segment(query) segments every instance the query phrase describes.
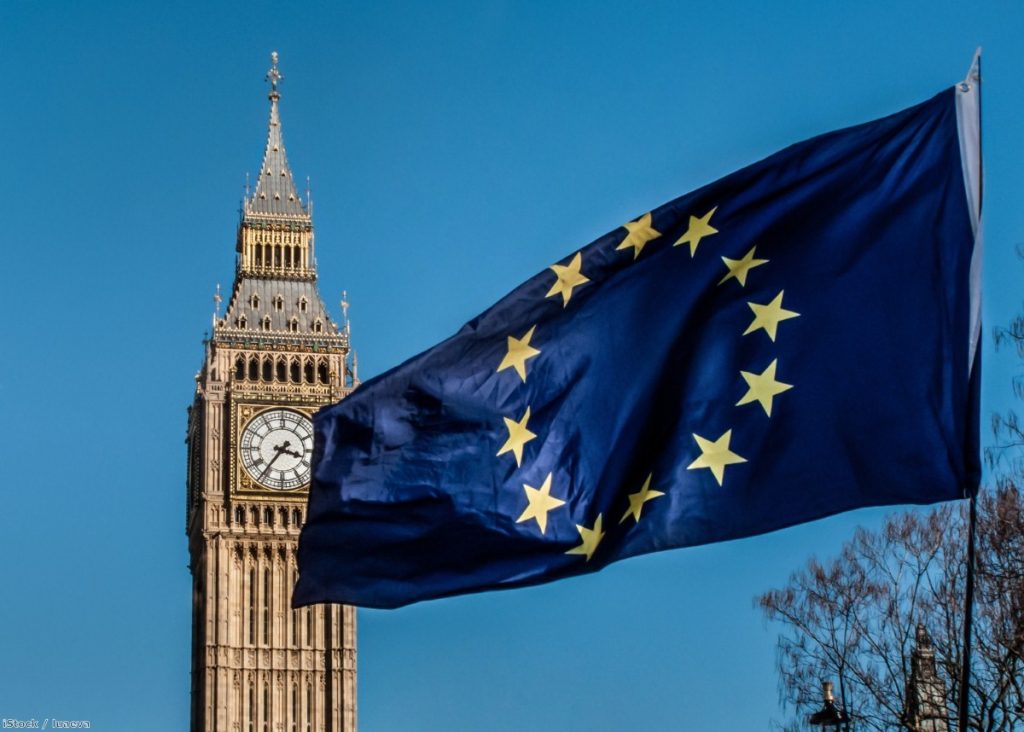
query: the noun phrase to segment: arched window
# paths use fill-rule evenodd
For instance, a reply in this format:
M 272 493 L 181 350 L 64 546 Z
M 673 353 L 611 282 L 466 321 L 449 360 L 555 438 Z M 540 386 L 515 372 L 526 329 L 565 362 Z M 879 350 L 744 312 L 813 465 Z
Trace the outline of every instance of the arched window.
M 248 690 L 248 732 L 255 732 L 256 717 L 255 700 L 255 693 L 254 688 L 251 684 Z
M 299 610 L 293 609 L 291 613 L 292 626 L 291 643 L 294 647 L 298 645 Z
M 289 332 L 297 333 L 299 329 L 299 325 L 297 317 L 292 317 L 289 322 Z
M 273 526 L 274 524 L 274 510 L 270 507 L 266 507 L 264 513 L 264 521 L 266 525 Z
M 256 244 L 254 248 L 255 260 L 256 266 L 262 266 L 263 262 L 262 252 L 263 250 L 262 245 Z
M 282 526 L 287 527 L 288 525 L 288 510 L 285 508 L 280 508 L 279 512 L 279 516 Z
M 302 518 L 300 509 L 296 508 L 292 512 L 292 522 L 296 527 L 300 527 L 302 523 Z
M 256 507 L 251 507 L 251 517 L 253 525 L 259 525 L 259 509 Z
M 282 382 L 287 381 L 287 368 L 285 359 L 283 357 L 278 359 L 276 366 L 276 376 L 277 380 Z
M 305 297 L 301 297 L 298 301 L 299 312 L 306 313 L 308 305 L 308 301 Z
M 291 698 L 291 732 L 297 732 L 298 728 L 299 713 L 298 690 L 297 684 L 293 684 Z
M 262 379 L 265 381 L 270 381 L 273 377 L 273 360 L 268 356 L 264 358 L 262 365 Z
M 292 266 L 292 250 L 290 246 L 284 246 L 284 254 L 285 266 L 289 268 Z
M 249 380 L 256 381 L 259 377 L 259 363 L 258 359 L 254 356 L 252 356 L 249 361 L 248 368 L 248 376 Z
M 245 316 L 240 316 L 236 321 L 236 326 L 240 329 L 247 329 L 247 321 Z
M 313 632 L 313 611 L 312 607 L 306 607 L 306 645 L 311 647 L 314 643 Z
M 235 509 L 235 520 L 237 524 L 244 526 L 245 524 L 245 512 L 243 507 L 237 506 Z
M 258 294 L 253 293 L 250 298 L 250 304 L 253 309 L 259 309 L 260 303 L 260 298 Z
M 279 311 L 283 310 L 284 298 L 279 294 L 275 296 L 273 303 L 275 309 Z
M 235 379 L 241 380 L 245 378 L 245 360 L 243 356 L 239 355 L 235 361 Z
M 256 605 L 256 596 L 257 590 L 255 569 L 250 568 L 249 577 L 249 593 L 250 597 L 249 608 L 249 645 L 255 645 Z
M 323 324 L 322 320 L 318 319 L 314 321 L 313 328 L 314 333 L 321 333 L 323 330 Z
M 269 316 L 264 316 L 261 322 L 261 329 L 264 331 L 269 331 L 271 328 L 271 320 Z
M 328 370 L 326 362 L 324 360 L 320 360 L 318 364 L 317 370 L 317 374 L 319 383 L 324 384 L 328 383 Z
M 290 380 L 294 383 L 299 383 L 301 380 L 300 365 L 298 359 L 293 359 L 290 364 Z
M 272 258 L 271 260 L 272 254 L 272 246 L 268 243 L 264 245 L 264 262 L 267 267 L 271 266 Z
M 280 244 L 274 247 L 274 261 L 275 267 L 281 267 L 282 261 L 282 253 Z
M 307 683 L 306 714 L 306 732 L 312 732 L 314 712 L 313 701 L 313 688 L 311 683 Z
M 306 360 L 304 364 L 304 378 L 305 382 L 310 384 L 314 382 L 314 368 L 312 360 Z
M 270 572 L 269 568 L 265 568 L 264 573 L 264 583 L 263 594 L 262 613 L 263 631 L 262 636 L 264 645 L 269 645 L 270 627 Z
M 263 692 L 263 732 L 270 732 L 270 720 L 272 716 L 270 701 L 269 685 L 265 682 Z

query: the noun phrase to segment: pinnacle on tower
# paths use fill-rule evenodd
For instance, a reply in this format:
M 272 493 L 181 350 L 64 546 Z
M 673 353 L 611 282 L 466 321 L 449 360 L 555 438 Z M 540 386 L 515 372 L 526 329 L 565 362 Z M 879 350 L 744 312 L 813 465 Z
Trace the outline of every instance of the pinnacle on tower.
M 299 218 L 308 220 L 308 214 L 298 194 L 292 173 L 287 160 L 280 120 L 279 107 L 280 93 L 277 86 L 283 77 L 278 68 L 278 56 L 275 51 L 271 55 L 272 64 L 265 77 L 272 87 L 268 95 L 270 106 L 267 143 L 254 192 L 245 202 L 244 211 L 245 217 Z

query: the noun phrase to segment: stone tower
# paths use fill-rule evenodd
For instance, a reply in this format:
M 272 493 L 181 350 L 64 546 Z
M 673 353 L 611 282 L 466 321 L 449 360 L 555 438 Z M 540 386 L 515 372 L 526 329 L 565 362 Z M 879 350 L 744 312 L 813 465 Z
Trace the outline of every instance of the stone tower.
M 911 732 L 948 732 L 948 715 L 946 703 L 946 687 L 938 673 L 932 641 L 923 624 L 918 624 L 916 631 L 915 645 L 911 653 L 911 671 L 906 690 L 907 728 Z
M 344 398 L 356 384 L 346 322 L 342 328 L 332 321 L 318 292 L 311 203 L 299 197 L 286 156 L 280 121 L 277 54 L 266 77 L 271 84 L 268 137 L 257 184 L 244 198 L 236 243 L 237 256 L 234 284 L 223 318 L 218 291 L 213 327 L 188 413 L 187 532 L 193 585 L 191 724 L 192 732 L 348 732 L 355 729 L 355 610 L 347 606 L 319 606 L 292 611 L 289 600 L 296 577 L 296 547 L 307 498 L 313 435 L 310 417 L 320 406 Z

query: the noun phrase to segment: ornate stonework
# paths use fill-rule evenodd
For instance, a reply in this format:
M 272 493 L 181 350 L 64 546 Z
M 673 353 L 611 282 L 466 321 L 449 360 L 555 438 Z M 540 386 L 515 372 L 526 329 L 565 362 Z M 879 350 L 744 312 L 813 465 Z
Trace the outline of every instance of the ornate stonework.
M 307 420 L 320 406 L 344 398 L 357 383 L 347 327 L 340 328 L 330 317 L 317 288 L 311 205 L 298 196 L 286 158 L 278 108 L 280 75 L 275 54 L 267 78 L 272 84 L 267 144 L 256 189 L 245 197 L 236 243 L 238 255 L 234 287 L 223 318 L 218 289 L 213 327 L 189 412 L 186 442 L 188 449 L 186 518 L 193 582 L 192 697 L 192 732 L 354 732 L 356 725 L 356 647 L 354 607 L 333 605 L 293 610 L 288 606 L 296 577 L 296 548 L 306 506 L 311 439 Z

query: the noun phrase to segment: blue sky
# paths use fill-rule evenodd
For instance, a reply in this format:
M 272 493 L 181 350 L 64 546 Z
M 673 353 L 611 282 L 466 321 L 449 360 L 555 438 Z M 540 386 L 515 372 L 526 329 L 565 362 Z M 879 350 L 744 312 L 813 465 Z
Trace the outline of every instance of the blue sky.
M 527 277 L 632 217 L 800 139 L 904 109 L 963 77 L 975 46 L 985 46 L 986 277 L 983 426 L 992 412 L 1012 406 L 1016 357 L 993 350 L 987 330 L 1018 312 L 1024 219 L 1019 180 L 1024 164 L 1024 48 L 1019 41 L 1024 9 L 1019 3 L 793 3 L 571 2 L 142 4 L 7 1 L 0 4 L 0 48 L 4 48 L 0 217 L 5 267 L 0 297 L 8 332 L 0 384 L 0 442 L 5 474 L 0 616 L 0 717 L 91 719 L 96 730 L 181 730 L 188 720 L 190 584 L 184 525 L 184 422 L 217 282 L 231 286 L 238 204 L 247 171 L 257 170 L 265 138 L 268 53 L 281 53 L 283 126 L 296 178 L 312 177 L 321 290 L 336 318 L 341 291 L 348 290 L 361 377 L 372 376 L 442 339 Z M 593 575 L 541 587 L 431 602 L 397 611 L 359 613 L 359 713 L 363 730 L 517 729 L 766 729 L 780 716 L 774 667 L 775 632 L 752 606 L 753 595 L 780 583 L 810 555 L 832 555 L 858 524 L 876 526 L 886 510 L 864 510 L 757 538 L 633 559 Z

